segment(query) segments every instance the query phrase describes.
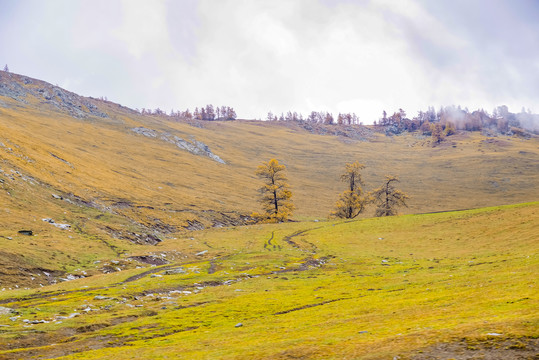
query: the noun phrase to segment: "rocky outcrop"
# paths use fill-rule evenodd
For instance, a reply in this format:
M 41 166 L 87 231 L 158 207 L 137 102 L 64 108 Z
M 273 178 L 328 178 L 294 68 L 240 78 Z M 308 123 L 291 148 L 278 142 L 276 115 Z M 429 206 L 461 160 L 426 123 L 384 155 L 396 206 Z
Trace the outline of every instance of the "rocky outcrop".
M 106 118 L 110 117 L 105 112 L 101 111 L 97 105 L 98 100 L 81 96 L 40 80 L 32 79 L 21 75 L 5 72 L 0 72 L 0 95 L 11 98 L 23 103 L 28 104 L 32 96 L 43 104 L 47 104 L 55 108 L 67 113 L 76 118 L 85 118 L 91 116 Z
M 202 142 L 197 140 L 192 136 L 190 141 L 184 139 L 177 136 L 166 133 L 160 133 L 155 130 L 142 127 L 135 127 L 137 128 L 130 129 L 137 134 L 152 138 L 158 138 L 164 141 L 174 144 L 179 148 L 187 151 L 191 153 L 191 154 L 205 156 L 217 162 L 223 164 L 227 163 L 219 157 L 210 150 L 209 146 Z

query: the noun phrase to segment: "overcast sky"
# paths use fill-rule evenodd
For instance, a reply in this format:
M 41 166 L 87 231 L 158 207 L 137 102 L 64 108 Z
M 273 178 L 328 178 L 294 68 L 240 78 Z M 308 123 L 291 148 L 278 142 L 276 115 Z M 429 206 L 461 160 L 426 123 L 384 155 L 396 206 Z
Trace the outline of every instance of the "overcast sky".
M 533 0 L 154 0 L 0 0 L 0 62 L 2 67 L 7 63 L 11 71 L 44 80 L 85 96 L 106 96 L 110 100 L 134 108 L 188 109 L 208 104 L 233 106 L 241 118 L 265 118 L 268 111 L 279 113 L 291 110 L 307 114 L 311 111 L 355 112 L 365 124 L 380 118 L 382 110 L 393 112 L 402 106 L 410 116 L 430 105 L 460 105 L 470 109 L 483 108 L 490 112 L 495 105 L 508 104 L 510 111 L 518 112 L 523 106 L 539 113 L 539 0 Z

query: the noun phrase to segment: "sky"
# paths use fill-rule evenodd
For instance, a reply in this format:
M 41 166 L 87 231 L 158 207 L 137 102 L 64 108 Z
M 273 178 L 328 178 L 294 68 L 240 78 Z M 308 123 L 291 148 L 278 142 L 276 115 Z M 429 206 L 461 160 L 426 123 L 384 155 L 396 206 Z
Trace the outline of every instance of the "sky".
M 276 114 L 296 111 L 307 115 L 312 111 L 355 112 L 366 125 L 380 118 L 383 110 L 391 113 L 403 107 L 410 118 L 430 106 L 459 105 L 473 110 L 482 108 L 490 112 L 497 105 L 507 105 L 512 112 L 520 112 L 522 107 L 539 113 L 539 0 L 174 0 L 0 0 L 0 65 L 8 64 L 10 71 L 50 82 L 81 95 L 105 98 L 132 108 L 160 108 L 166 111 L 199 107 L 207 104 L 232 106 L 242 119 L 265 119 L 269 110 Z

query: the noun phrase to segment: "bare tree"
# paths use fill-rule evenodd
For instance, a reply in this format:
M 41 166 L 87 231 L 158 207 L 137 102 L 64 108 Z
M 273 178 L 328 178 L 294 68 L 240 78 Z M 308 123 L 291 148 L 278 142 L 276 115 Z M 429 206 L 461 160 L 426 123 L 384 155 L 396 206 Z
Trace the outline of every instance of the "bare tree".
M 370 193 L 371 201 L 375 203 L 377 207 L 376 209 L 375 216 L 379 217 L 384 216 L 390 216 L 397 215 L 397 210 L 395 209 L 399 206 L 407 206 L 406 202 L 409 198 L 409 196 L 403 192 L 395 188 L 394 183 L 399 182 L 397 176 L 391 176 L 386 176 L 384 184 L 379 188 Z

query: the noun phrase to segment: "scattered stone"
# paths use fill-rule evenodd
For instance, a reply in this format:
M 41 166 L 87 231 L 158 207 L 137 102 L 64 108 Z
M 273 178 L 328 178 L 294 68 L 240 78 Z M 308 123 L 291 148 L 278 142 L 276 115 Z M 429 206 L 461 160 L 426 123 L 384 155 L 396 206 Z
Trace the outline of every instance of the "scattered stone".
M 5 315 L 9 314 L 17 312 L 16 311 L 10 308 L 6 307 L 0 307 L 0 315 Z
M 141 256 L 135 256 L 129 257 L 129 259 L 152 265 L 163 265 L 169 263 L 164 259 L 160 258 L 153 255 L 145 255 Z
M 179 269 L 174 269 L 166 270 L 164 273 L 164 275 L 184 274 L 187 273 L 185 269 L 181 268 L 177 268 Z
M 365 334 L 369 333 L 369 331 L 359 331 L 358 334 Z
M 153 274 L 149 277 L 154 278 L 158 278 L 163 276 L 159 274 L 158 274 Z
M 22 235 L 32 236 L 33 235 L 33 231 L 31 230 L 19 230 L 18 233 Z
M 51 194 L 54 199 L 64 200 L 63 199 L 63 197 L 56 194 Z
M 115 298 L 105 296 L 97 295 L 94 298 L 94 300 L 112 300 Z
M 196 254 L 196 256 L 201 256 L 207 253 L 208 251 L 209 250 L 206 250 L 202 251 Z
M 488 333 L 485 335 L 490 336 L 500 336 L 504 335 L 500 333 L 491 332 L 493 333 Z
M 384 260 L 386 259 L 382 260 L 382 263 L 388 263 L 388 260 Z
M 244 325 L 241 323 L 237 323 L 235 326 L 236 328 L 241 327 Z

